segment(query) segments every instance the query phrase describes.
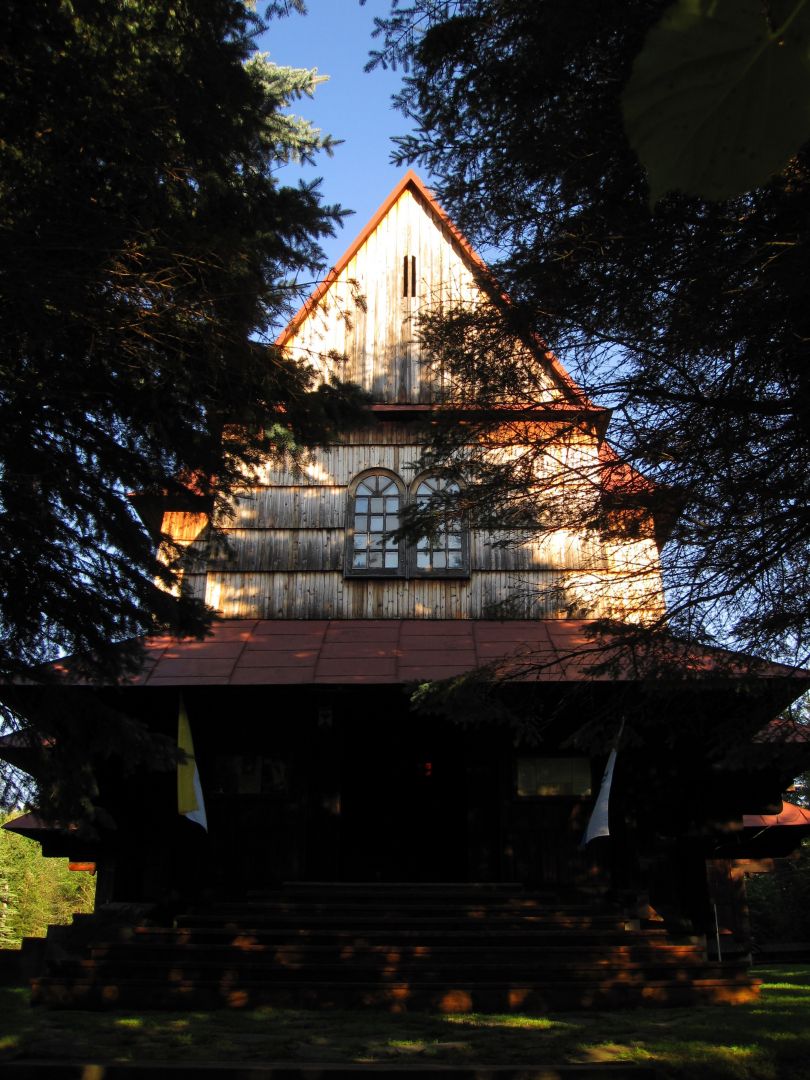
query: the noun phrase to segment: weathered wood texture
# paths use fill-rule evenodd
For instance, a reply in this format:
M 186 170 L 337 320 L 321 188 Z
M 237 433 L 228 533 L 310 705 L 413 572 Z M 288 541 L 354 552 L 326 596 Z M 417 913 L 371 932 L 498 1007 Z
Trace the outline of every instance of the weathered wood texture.
M 190 559 L 199 565 L 218 572 L 297 571 L 342 570 L 345 530 L 341 528 L 227 529 L 222 541 L 196 544 Z M 535 538 L 527 538 L 515 530 L 500 530 L 497 534 L 470 530 L 470 570 L 478 571 L 589 569 L 598 572 L 610 570 L 602 545 L 594 534 L 578 535 L 561 530 Z
M 362 244 L 288 342 L 289 352 L 316 367 L 324 378 L 333 375 L 359 383 L 382 403 L 430 402 L 442 391 L 442 376 L 424 365 L 416 335 L 420 311 L 454 303 L 476 303 L 480 297 L 468 259 L 449 229 L 413 191 L 407 188 L 384 218 Z M 415 266 L 416 296 L 404 296 L 403 277 L 406 259 L 409 272 Z M 549 399 L 561 396 L 556 381 L 549 373 L 547 383 Z
M 168 514 L 163 526 L 187 549 L 185 587 L 229 618 L 521 618 L 607 617 L 631 620 L 662 612 L 662 600 L 657 550 L 651 538 L 606 541 L 592 530 L 549 529 L 538 535 L 507 529 L 488 532 L 472 528 L 469 538 L 469 579 L 344 579 L 351 480 L 367 469 L 384 468 L 400 476 L 406 487 L 413 482 L 423 447 L 414 442 L 411 425 L 388 423 L 312 453 L 299 467 L 289 462 L 268 462 L 233 503 L 232 514 L 218 522 L 221 533 L 214 536 L 202 529 L 197 515 Z M 571 499 L 591 484 L 598 462 L 596 439 L 586 434 L 567 432 L 538 467 L 538 503 L 552 490 Z M 521 455 L 522 447 L 496 447 L 496 455 Z
M 228 618 L 303 619 L 318 618 L 373 619 L 395 618 L 424 619 L 610 617 L 631 619 L 643 613 L 630 610 L 627 581 L 619 575 L 585 575 L 574 572 L 536 572 L 531 574 L 475 573 L 467 580 L 345 579 L 341 572 L 210 573 L 188 576 L 187 586 Z M 653 574 L 646 579 L 651 594 L 643 598 L 645 611 L 656 594 Z M 631 582 L 636 591 L 641 591 L 639 578 Z
M 245 495 L 237 501 L 238 513 L 249 513 L 248 504 L 256 499 L 256 489 L 345 487 L 361 472 L 368 469 L 387 469 L 397 474 L 407 485 L 418 475 L 425 445 L 415 442 L 389 442 L 379 435 L 362 443 L 333 444 L 312 452 L 298 463 L 291 460 L 270 459 L 246 478 Z M 546 435 L 541 452 L 518 444 L 506 445 L 495 441 L 483 451 L 494 461 L 518 464 L 524 459 L 531 461 L 531 472 L 546 489 L 563 486 L 567 493 L 573 493 L 581 486 L 586 490 L 599 481 L 600 467 L 596 438 L 584 432 L 564 431 L 554 443 Z M 388 434 L 393 425 L 386 425 Z
M 448 618 L 605 616 L 632 620 L 663 608 L 657 551 L 651 538 L 607 542 L 593 530 L 561 527 L 581 500 L 584 521 L 592 519 L 603 476 L 597 435 L 584 424 L 516 415 L 485 434 L 466 428 L 474 451 L 520 475 L 536 494 L 538 514 L 545 518 L 543 534 L 473 530 L 469 538 L 469 578 L 345 578 L 346 547 L 354 520 L 348 518 L 350 485 L 366 470 L 383 469 L 399 478 L 411 499 L 420 476 L 420 459 L 428 441 L 424 421 L 385 419 L 297 460 L 272 458 L 245 478 L 244 490 L 215 524 L 220 535 L 213 536 L 196 514 L 167 514 L 163 527 L 186 552 L 184 587 L 230 618 Z M 345 265 L 284 337 L 286 351 L 315 366 L 324 378 L 334 373 L 361 384 L 379 402 L 391 405 L 427 403 L 446 393 L 441 374 L 427 369 L 415 339 L 420 311 L 440 305 L 484 302 L 476 282 L 476 261 L 417 185 L 408 184 L 360 239 Z M 547 357 L 531 355 L 527 360 L 539 374 L 540 399 L 562 400 L 564 378 Z M 414 568 L 404 551 L 399 566 Z

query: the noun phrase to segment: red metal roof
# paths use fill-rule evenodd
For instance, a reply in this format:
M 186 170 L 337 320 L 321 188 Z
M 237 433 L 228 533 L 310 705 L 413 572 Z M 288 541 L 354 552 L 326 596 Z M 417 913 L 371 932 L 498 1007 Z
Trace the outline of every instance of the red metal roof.
M 595 674 L 591 668 L 606 659 L 605 639 L 594 640 L 591 622 L 579 620 L 387 620 L 226 620 L 214 624 L 210 636 L 203 641 L 165 637 L 148 639 L 142 671 L 129 680 L 132 684 L 154 686 L 297 684 L 399 684 L 448 678 L 486 666 L 494 666 L 499 674 L 522 680 L 564 682 L 637 678 L 649 665 L 633 666 L 616 650 L 617 670 Z M 680 673 L 688 669 L 704 675 L 721 667 L 719 651 L 694 653 L 674 642 L 660 653 L 663 660 L 675 664 Z M 806 678 L 808 673 L 766 664 L 757 675 Z M 75 681 L 68 660 L 58 664 L 66 682 Z M 732 664 L 735 674 L 749 673 L 736 659 Z
M 560 624 L 561 632 L 555 632 L 557 624 L 544 622 L 393 620 L 333 620 L 225 621 L 214 625 L 212 636 L 203 641 L 165 639 L 150 639 L 147 648 L 147 669 L 135 681 L 143 685 L 260 684 L 397 684 L 450 677 L 517 655 L 533 653 L 550 665 L 541 677 L 554 680 L 576 677 L 564 658 L 571 650 L 573 624 Z M 579 623 L 579 641 L 585 643 Z

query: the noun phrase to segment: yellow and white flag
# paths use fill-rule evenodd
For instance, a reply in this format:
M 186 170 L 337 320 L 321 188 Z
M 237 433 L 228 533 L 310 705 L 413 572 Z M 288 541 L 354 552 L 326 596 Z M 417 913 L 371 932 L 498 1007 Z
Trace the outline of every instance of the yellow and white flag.
M 185 760 L 178 762 L 177 773 L 178 813 L 184 815 L 190 820 L 200 825 L 207 831 L 207 821 L 200 780 L 195 758 L 192 736 L 184 702 L 181 697 L 178 721 L 178 748 L 185 753 Z

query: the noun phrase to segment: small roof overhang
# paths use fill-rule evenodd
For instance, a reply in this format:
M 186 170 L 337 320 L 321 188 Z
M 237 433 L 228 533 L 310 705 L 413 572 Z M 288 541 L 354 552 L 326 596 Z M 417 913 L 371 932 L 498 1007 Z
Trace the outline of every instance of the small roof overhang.
M 810 835 L 810 810 L 788 802 L 783 802 L 781 811 L 777 814 L 744 814 L 742 818 L 742 831 L 738 834 L 732 857 L 758 860 L 788 857 L 796 851 L 804 838 Z M 774 868 L 763 865 L 757 869 L 761 871 Z
M 774 828 L 800 828 L 807 829 L 810 833 L 810 811 L 806 808 L 784 801 L 780 813 L 771 815 L 765 814 L 743 814 L 743 825 L 744 829 L 760 830 Z
M 42 842 L 56 836 L 66 838 L 77 831 L 77 826 L 74 822 L 64 825 L 49 821 L 34 812 L 27 812 L 3 824 L 2 828 L 7 831 Z

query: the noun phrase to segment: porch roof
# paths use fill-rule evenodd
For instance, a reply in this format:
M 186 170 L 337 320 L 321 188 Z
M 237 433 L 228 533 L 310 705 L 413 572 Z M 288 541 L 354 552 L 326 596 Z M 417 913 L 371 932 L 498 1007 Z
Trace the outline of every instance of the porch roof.
M 808 681 L 809 672 L 713 650 L 696 652 L 671 640 L 652 653 L 634 656 L 623 648 L 624 637 L 594 638 L 594 623 L 582 620 L 382 620 L 228 620 L 215 623 L 205 640 L 158 637 L 148 639 L 142 669 L 127 680 L 130 684 L 152 686 L 257 685 L 264 684 L 400 684 L 450 678 L 482 667 L 499 676 L 523 681 L 570 682 L 629 680 L 640 678 L 661 662 L 678 675 L 726 673 Z M 65 661 L 57 665 L 66 683 L 86 681 Z M 612 662 L 609 670 L 595 671 L 593 666 Z

